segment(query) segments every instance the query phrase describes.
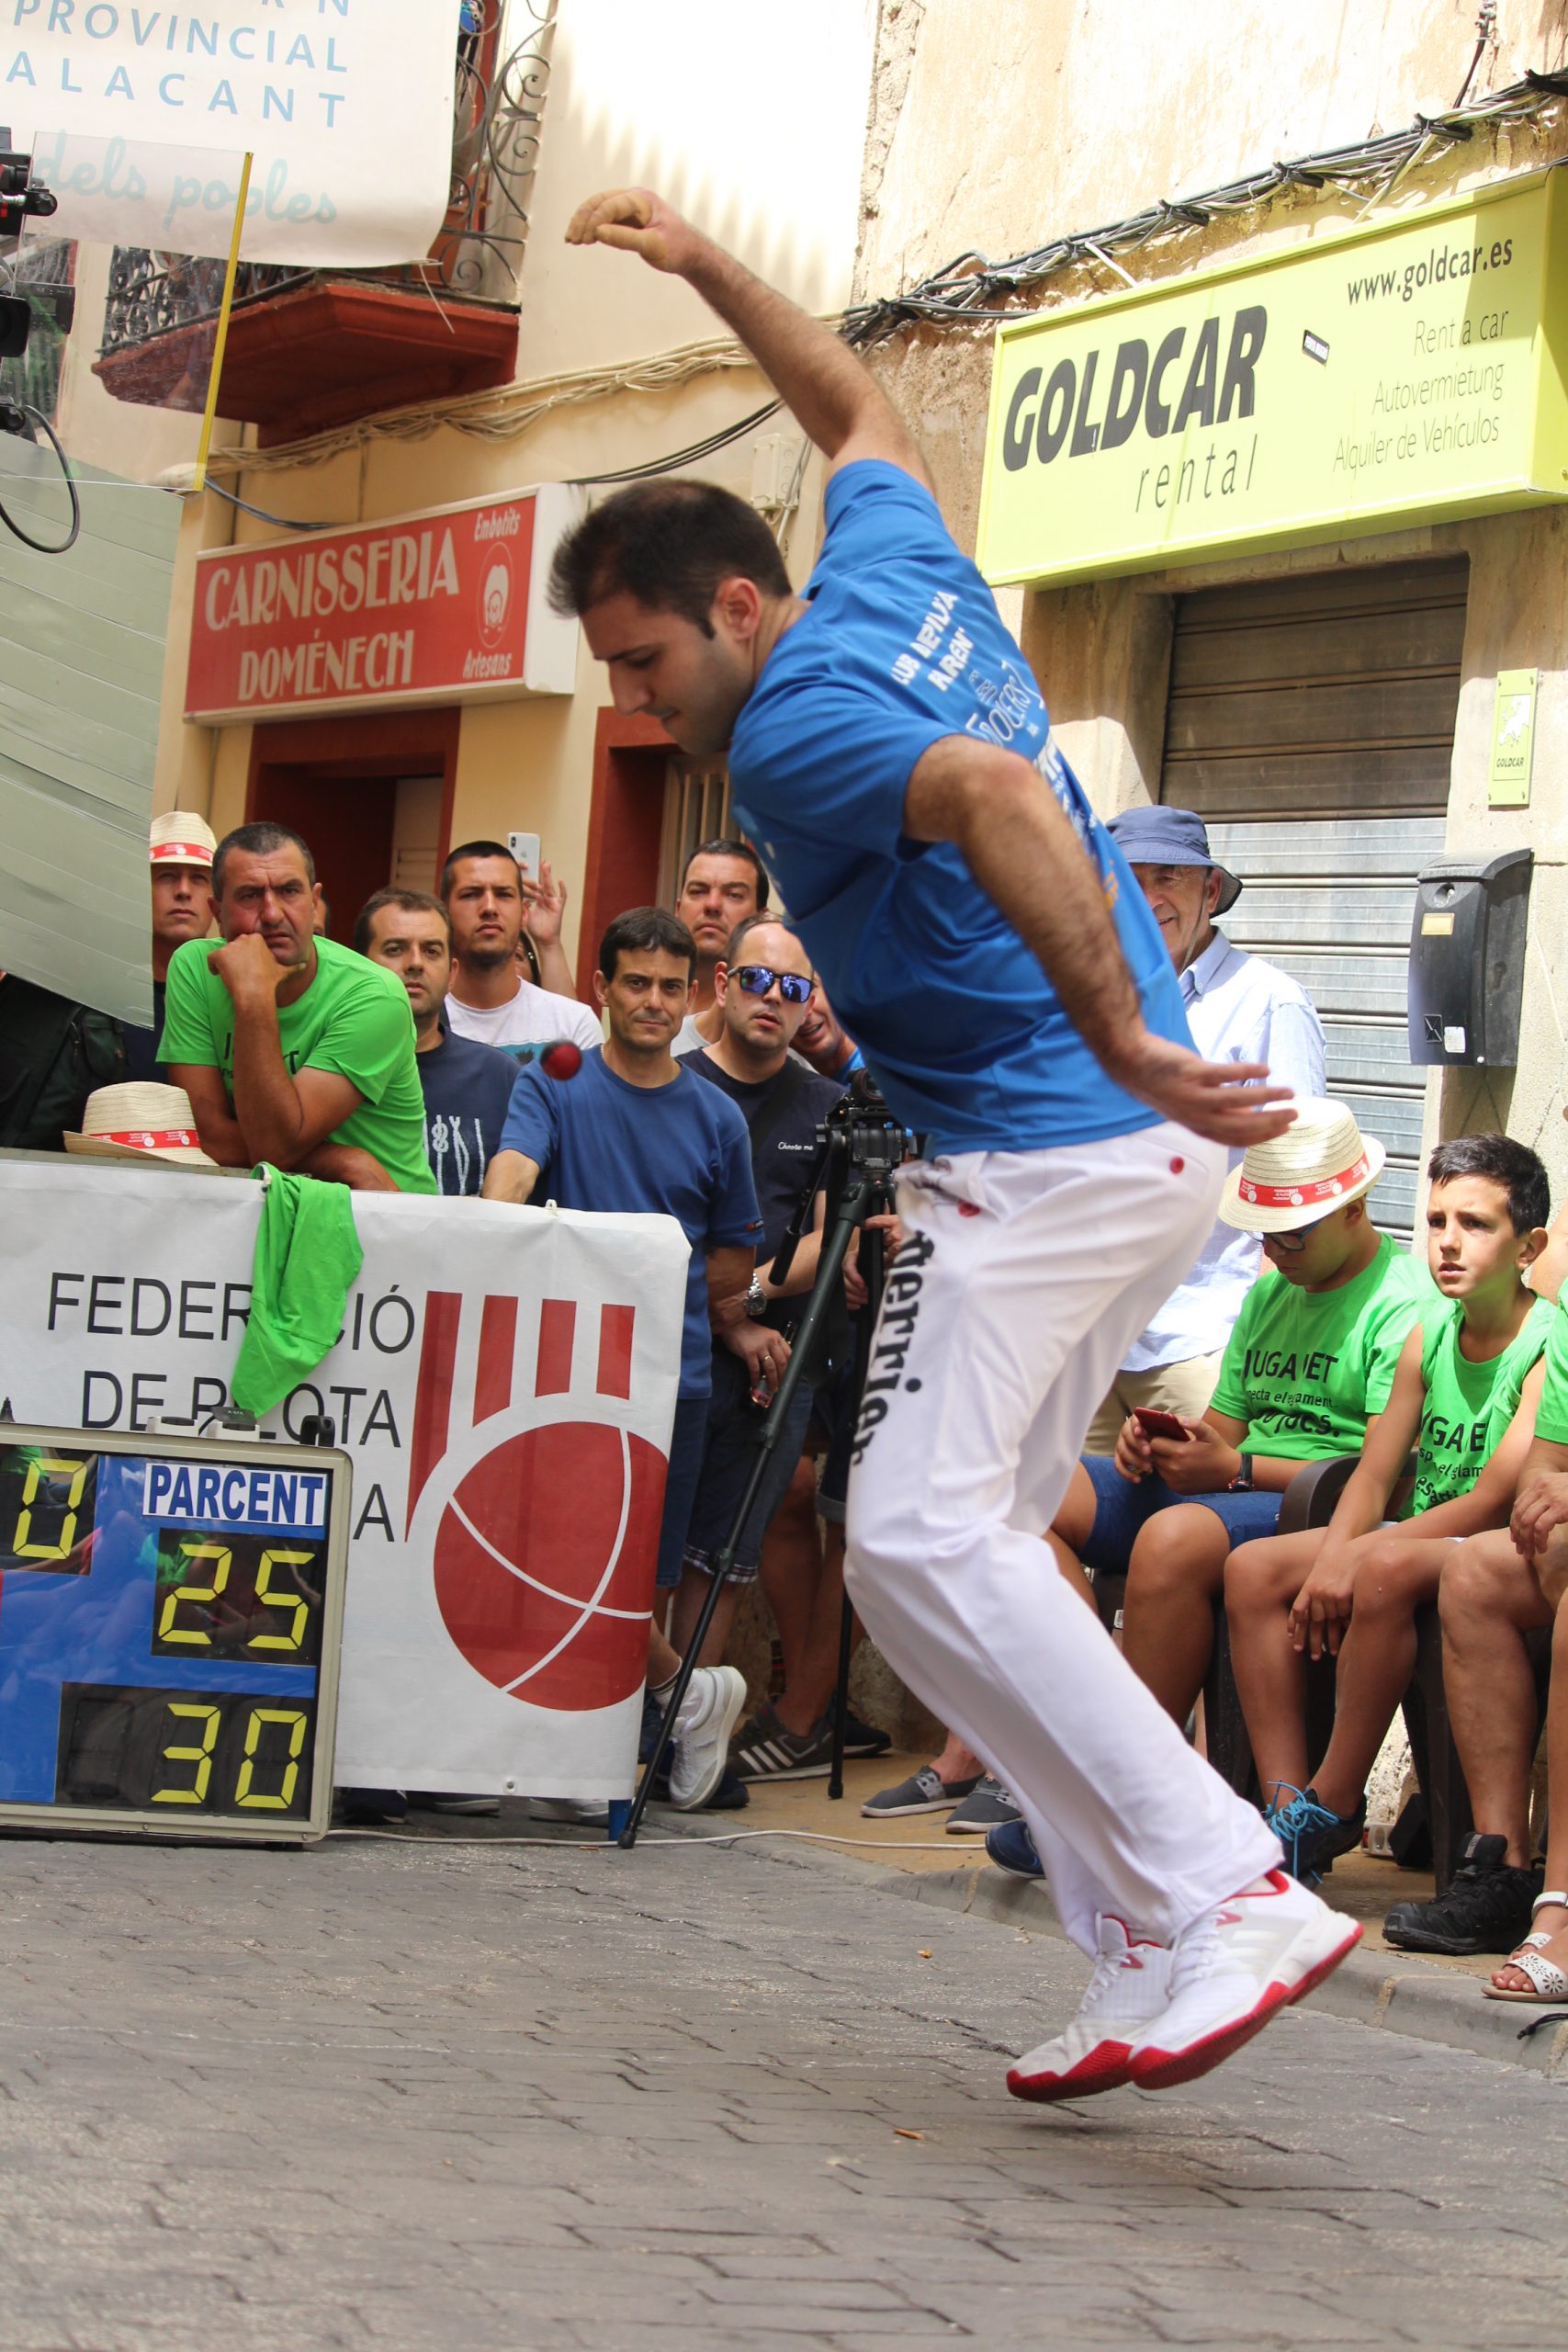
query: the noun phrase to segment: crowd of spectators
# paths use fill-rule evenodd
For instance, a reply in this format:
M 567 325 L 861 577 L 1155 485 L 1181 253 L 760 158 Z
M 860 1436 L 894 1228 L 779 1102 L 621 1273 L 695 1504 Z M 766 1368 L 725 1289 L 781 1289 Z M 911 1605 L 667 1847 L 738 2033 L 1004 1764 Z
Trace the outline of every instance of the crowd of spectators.
M 1547 1173 L 1533 1150 L 1495 1134 L 1445 1141 L 1428 1161 L 1424 1261 L 1397 1249 L 1372 1219 L 1384 1146 L 1325 1091 L 1324 1030 L 1300 985 L 1217 927 L 1241 890 L 1188 811 L 1132 810 L 1112 827 L 1163 932 L 1198 1046 L 1210 1058 L 1265 1063 L 1298 1097 L 1296 1124 L 1233 1169 L 1211 1239 L 1118 1374 L 1045 1541 L 1086 1605 L 1113 1578 L 1127 1661 L 1193 1736 L 1223 1608 L 1239 1706 L 1286 1868 L 1314 1884 L 1363 1836 L 1367 1780 L 1416 1667 L 1418 1611 L 1438 1605 L 1449 1711 L 1476 1825 L 1455 1878 L 1432 1902 L 1394 1905 L 1387 1936 L 1415 1950 L 1509 1954 L 1487 1989 L 1519 2001 L 1568 1996 L 1568 1668 L 1555 1675 L 1547 1732 L 1553 1839 L 1543 1877 L 1529 1821 L 1540 1636 L 1568 1644 L 1568 1326 L 1554 1306 L 1568 1246 L 1550 1222 Z M 0 1145 L 35 1149 L 111 1148 L 239 1170 L 260 1162 L 355 1188 L 672 1215 L 692 1246 L 649 1653 L 646 1754 L 728 1540 L 817 1264 L 826 1205 L 819 1194 L 786 1281 L 773 1265 L 815 1159 L 818 1130 L 861 1063 L 794 932 L 769 909 L 769 876 L 748 843 L 707 841 L 689 857 L 673 910 L 631 909 L 608 927 L 584 1005 L 560 945 L 565 891 L 489 839 L 454 848 L 434 894 L 389 886 L 357 911 L 350 948 L 333 939 L 309 844 L 285 825 L 248 823 L 218 842 L 201 819 L 177 811 L 154 820 L 150 842 L 152 1024 L 138 1029 L 0 973 Z M 682 1807 L 744 1804 L 749 1782 L 826 1772 L 831 1749 L 852 1400 L 843 1342 L 801 1386 L 733 1555 L 674 1728 L 666 1793 Z M 944 1814 L 953 1832 L 982 1832 L 1001 1868 L 1039 1872 L 1027 1826 L 983 1760 L 952 1739 L 931 1762 L 867 1802 L 867 1815 Z M 727 1657 L 740 1592 L 761 1576 L 779 1634 L 784 1680 L 738 1730 L 747 1686 Z M 1280 1527 L 1282 1499 L 1304 1471 L 1341 1455 L 1355 1462 L 1325 1523 Z M 1336 1661 L 1333 1731 L 1313 1754 L 1305 1676 L 1324 1657 Z M 887 1736 L 847 1716 L 846 1753 L 879 1754 Z M 563 1040 L 583 1057 L 572 1083 L 551 1078 L 546 1056 Z

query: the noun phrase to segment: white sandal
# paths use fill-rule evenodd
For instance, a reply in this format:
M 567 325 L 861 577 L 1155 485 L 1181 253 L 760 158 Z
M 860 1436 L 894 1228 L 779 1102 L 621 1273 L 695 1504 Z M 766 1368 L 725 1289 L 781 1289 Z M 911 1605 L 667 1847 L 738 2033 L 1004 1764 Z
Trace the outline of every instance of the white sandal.
M 1535 1930 L 1527 1935 L 1505 1963 L 1527 1976 L 1532 1989 L 1525 1991 L 1500 1988 L 1488 1982 L 1483 1988 L 1485 1996 L 1498 2001 L 1546 2005 L 1568 2000 L 1568 1973 L 1543 1956 L 1544 1948 L 1564 1931 Z M 1547 1890 L 1532 1903 L 1532 1918 L 1544 1906 L 1568 1907 L 1568 1890 Z

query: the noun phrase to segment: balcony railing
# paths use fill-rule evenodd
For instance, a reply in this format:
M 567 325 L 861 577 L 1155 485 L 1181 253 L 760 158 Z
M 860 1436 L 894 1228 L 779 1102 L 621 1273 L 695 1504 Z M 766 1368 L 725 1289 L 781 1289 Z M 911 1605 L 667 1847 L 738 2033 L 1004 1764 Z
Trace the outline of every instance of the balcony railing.
M 421 340 L 423 323 L 440 325 L 456 309 L 477 312 L 468 342 L 479 368 L 412 374 L 378 360 L 356 395 L 345 383 L 328 422 L 409 398 L 496 380 L 502 320 L 511 320 L 514 350 L 514 293 L 525 243 L 549 71 L 549 46 L 557 0 L 466 0 L 457 50 L 452 181 L 447 213 L 429 256 L 397 267 L 316 272 L 299 266 L 242 264 L 236 283 L 234 318 L 223 392 L 224 414 L 273 424 L 265 438 L 287 437 L 275 409 L 255 407 L 256 399 L 273 400 L 248 384 L 246 353 L 267 343 L 257 311 L 289 297 L 295 332 L 310 330 L 304 295 L 331 290 L 340 313 L 352 288 L 367 289 L 357 312 L 378 322 L 369 339 L 400 339 L 398 311 L 407 311 L 407 339 Z M 197 406 L 201 348 L 220 311 L 226 267 L 221 261 L 144 249 L 115 248 L 97 372 L 115 396 L 150 405 Z M 527 31 L 502 55 L 502 19 L 510 35 L 525 19 Z

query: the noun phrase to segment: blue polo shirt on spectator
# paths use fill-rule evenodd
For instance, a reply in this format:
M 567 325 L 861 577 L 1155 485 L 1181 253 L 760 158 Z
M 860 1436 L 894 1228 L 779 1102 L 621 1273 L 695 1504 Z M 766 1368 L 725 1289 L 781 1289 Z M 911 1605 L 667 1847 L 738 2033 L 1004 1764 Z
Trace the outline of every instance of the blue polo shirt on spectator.
M 452 1033 L 442 1020 L 439 1043 L 415 1055 L 423 1099 L 426 1155 L 441 1193 L 448 1196 L 479 1196 L 489 1162 L 498 1149 L 517 1069 L 517 1060 L 502 1050 Z
M 705 1254 L 727 1247 L 755 1248 L 762 1233 L 745 1117 L 724 1092 L 676 1064 L 676 1077 L 660 1088 L 638 1088 L 615 1074 L 599 1049 L 586 1055 L 575 1079 L 554 1080 L 536 1064 L 525 1065 L 516 1075 L 500 1147 L 525 1155 L 542 1169 L 532 1197 L 580 1211 L 669 1214 L 678 1220 L 693 1247 L 684 1312 L 680 1398 L 705 1398 L 711 1392 L 711 1348 Z

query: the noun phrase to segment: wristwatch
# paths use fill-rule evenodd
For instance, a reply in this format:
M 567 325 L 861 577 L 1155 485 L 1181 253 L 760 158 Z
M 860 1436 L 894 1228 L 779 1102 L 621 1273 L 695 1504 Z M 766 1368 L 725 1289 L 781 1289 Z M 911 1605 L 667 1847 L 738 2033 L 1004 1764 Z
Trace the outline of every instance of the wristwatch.
M 1237 1475 L 1229 1482 L 1226 1491 L 1236 1492 L 1255 1491 L 1254 1459 L 1250 1453 L 1242 1451 L 1239 1454 L 1239 1466 Z
M 745 1295 L 744 1305 L 747 1317 L 753 1320 L 761 1319 L 769 1303 L 760 1280 L 754 1276 Z

